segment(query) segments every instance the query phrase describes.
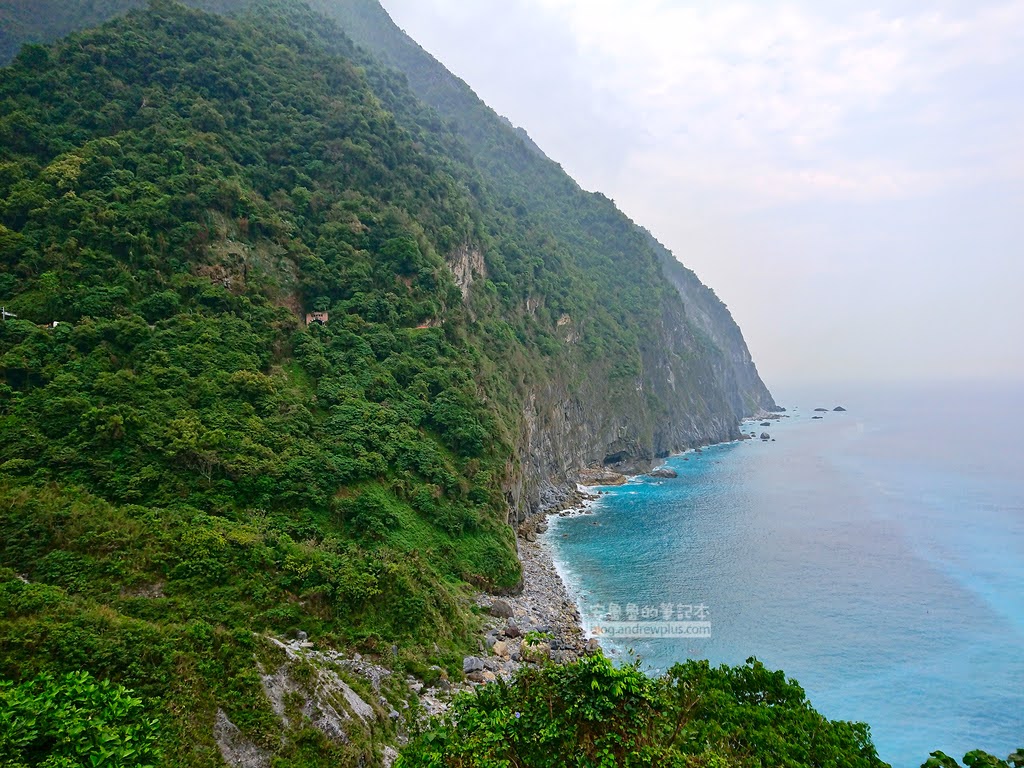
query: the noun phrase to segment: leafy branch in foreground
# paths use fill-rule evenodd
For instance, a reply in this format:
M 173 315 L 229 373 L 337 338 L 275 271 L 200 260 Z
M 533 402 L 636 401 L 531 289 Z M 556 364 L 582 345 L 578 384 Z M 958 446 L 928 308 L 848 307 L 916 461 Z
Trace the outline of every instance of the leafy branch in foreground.
M 99 766 L 145 768 L 156 764 L 160 756 L 156 746 L 159 730 L 157 721 L 147 717 L 143 702 L 122 686 L 97 680 L 87 672 L 79 671 L 57 677 L 46 673 L 18 685 L 0 679 L 0 762 L 13 768 L 44 766 L 48 768 L 95 768 Z
M 799 684 L 753 659 L 738 667 L 712 667 L 705 660 L 676 665 L 660 678 L 648 678 L 636 663 L 619 667 L 600 654 L 569 665 L 524 670 L 510 683 L 499 682 L 458 698 L 448 718 L 437 722 L 410 745 L 397 763 L 402 768 L 450 766 L 462 768 L 548 767 L 677 766 L 695 767 L 755 766 L 883 768 L 865 724 L 828 720 L 812 708 Z
M 963 764 L 969 768 L 1024 768 L 1024 748 L 1020 748 L 1007 757 L 1005 761 L 981 750 L 974 750 L 966 754 L 963 759 Z M 941 751 L 934 751 L 926 762 L 922 764 L 921 768 L 961 768 L 961 764 Z

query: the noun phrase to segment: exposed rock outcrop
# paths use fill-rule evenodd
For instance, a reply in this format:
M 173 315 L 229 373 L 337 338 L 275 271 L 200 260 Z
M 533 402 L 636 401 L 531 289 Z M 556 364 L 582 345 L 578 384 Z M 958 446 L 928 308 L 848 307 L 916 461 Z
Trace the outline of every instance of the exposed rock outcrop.
M 213 731 L 215 741 L 225 764 L 231 768 L 270 768 L 271 762 L 271 755 L 243 735 L 238 727 L 231 721 L 223 710 L 218 709 L 216 714 Z
M 480 250 L 467 245 L 458 249 L 445 260 L 462 294 L 464 301 L 468 300 L 471 287 L 476 280 L 486 279 L 487 275 L 486 263 Z
M 615 486 L 625 484 L 628 478 L 624 474 L 605 468 L 597 468 L 592 467 L 583 469 L 579 473 L 579 483 L 586 486 Z

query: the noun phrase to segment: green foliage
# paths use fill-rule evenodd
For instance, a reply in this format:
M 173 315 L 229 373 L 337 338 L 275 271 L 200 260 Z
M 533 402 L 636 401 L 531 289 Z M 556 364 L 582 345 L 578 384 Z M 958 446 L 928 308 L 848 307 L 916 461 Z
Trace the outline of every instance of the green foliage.
M 963 759 L 963 765 L 969 768 L 1021 768 L 1024 764 L 1024 748 L 1020 748 L 1003 760 L 981 750 L 974 750 L 966 754 Z M 961 768 L 961 764 L 951 757 L 940 751 L 932 752 L 928 760 L 920 768 Z
M 151 768 L 160 758 L 156 745 L 158 737 L 158 722 L 147 716 L 142 700 L 123 687 L 95 679 L 87 672 L 74 672 L 58 677 L 46 673 L 19 685 L 0 679 L 0 757 L 4 765 L 53 768 Z
M 451 714 L 422 734 L 403 753 L 398 765 L 407 768 L 447 766 L 501 768 L 507 766 L 603 768 L 652 765 L 698 767 L 752 766 L 798 768 L 817 766 L 884 768 L 885 764 L 878 758 L 865 725 L 829 721 L 813 710 L 798 685 L 752 659 L 744 666 L 711 668 L 705 661 L 676 665 L 661 679 L 648 678 L 636 664 L 617 667 L 600 654 L 566 666 L 524 670 L 511 682 L 490 685 L 458 698 Z
M 881 766 L 865 724 L 828 720 L 813 710 L 800 686 L 780 671 L 771 671 L 755 659 L 749 659 L 744 667 L 714 667 L 705 661 L 693 661 L 670 668 L 664 682 L 669 705 L 677 712 L 686 711 L 691 720 L 686 730 L 692 749 L 699 744 L 728 745 L 733 757 L 742 761 L 748 754 L 763 766 Z

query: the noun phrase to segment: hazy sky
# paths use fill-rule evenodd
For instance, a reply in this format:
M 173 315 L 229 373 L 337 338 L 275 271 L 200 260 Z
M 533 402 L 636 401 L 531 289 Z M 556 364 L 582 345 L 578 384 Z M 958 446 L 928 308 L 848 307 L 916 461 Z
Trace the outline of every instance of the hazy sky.
M 1024 380 L 1024 36 L 1024 0 L 952 2 L 685 2 L 681 0 L 382 0 L 395 21 L 495 108 L 526 131 L 586 189 L 603 191 L 637 222 L 649 228 L 730 305 L 767 383 L 788 380 L 1010 376 Z

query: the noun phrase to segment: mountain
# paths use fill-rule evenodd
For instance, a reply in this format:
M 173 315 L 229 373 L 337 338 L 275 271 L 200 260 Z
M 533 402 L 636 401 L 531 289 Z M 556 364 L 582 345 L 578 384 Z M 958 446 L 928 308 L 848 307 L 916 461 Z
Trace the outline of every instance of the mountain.
M 514 591 L 521 579 L 513 526 L 537 512 L 548 490 L 565 488 L 586 465 L 642 470 L 670 451 L 736 437 L 739 417 L 774 405 L 725 306 L 604 196 L 585 192 L 533 144 L 395 28 L 377 3 L 316 3 L 328 18 L 292 0 L 193 2 L 222 16 L 171 2 L 10 2 L 0 2 L 4 51 L 20 51 L 0 73 L 0 302 L 13 316 L 0 323 L 0 676 L 28 685 L 16 695 L 0 685 L 0 721 L 33 697 L 99 697 L 105 716 L 144 707 L 168 765 L 218 765 L 226 744 L 289 764 L 378 764 L 381 746 L 410 725 L 416 706 L 403 677 L 462 677 L 462 657 L 478 643 L 474 591 Z M 315 670 L 280 643 L 303 632 L 347 658 L 324 656 Z M 24 41 L 47 40 L 117 15 L 108 23 L 47 45 Z M 44 738 L 20 730 L 1 750 Z
M 497 207 L 513 219 L 517 229 L 543 227 L 565 248 L 572 249 L 571 259 L 585 271 L 592 295 L 622 292 L 617 284 L 627 278 L 626 291 L 648 284 L 653 292 L 645 295 L 645 303 L 658 297 L 663 305 L 658 319 L 653 311 L 646 318 L 655 328 L 643 331 L 646 358 L 635 385 L 643 396 L 630 402 L 611 402 L 604 388 L 585 385 L 606 380 L 607 371 L 587 371 L 577 378 L 584 388 L 563 380 L 535 382 L 528 389 L 517 455 L 524 472 L 514 473 L 507 489 L 520 519 L 537 509 L 540 490 L 563 482 L 578 466 L 603 461 L 641 467 L 673 450 L 736 436 L 730 422 L 776 406 L 757 372 L 738 326 L 716 296 L 647 233 L 621 214 L 605 196 L 584 192 L 520 130 L 485 105 L 470 89 L 399 29 L 376 0 L 312 0 L 310 6 L 337 21 L 352 39 L 372 54 L 370 69 L 379 61 L 405 75 L 409 88 L 437 114 L 426 118 L 420 105 L 393 96 L 392 85 L 371 76 L 371 86 L 400 124 L 414 133 L 438 117 L 458 134 Z M 201 0 L 192 3 L 216 10 L 249 7 L 252 0 Z M 657 262 L 683 301 L 660 296 L 665 284 L 660 275 L 648 274 L 651 260 Z M 528 308 L 540 302 L 550 312 L 551 296 L 540 295 L 533 285 L 522 300 Z M 619 323 L 618 317 L 585 318 L 562 312 L 557 321 Z M 660 357 L 660 351 L 685 355 L 695 350 L 688 365 L 680 366 Z M 113 0 L 106 13 L 141 4 L 140 0 Z M 81 6 L 94 18 L 99 11 L 90 3 L 69 3 L 64 15 Z M 654 417 L 644 399 L 652 391 L 660 402 Z M 587 290 L 575 285 L 567 290 L 578 295 Z M 623 276 L 621 268 L 637 270 L 635 275 Z M 568 272 L 560 263 L 553 265 L 556 272 Z M 484 255 L 495 261 L 497 248 Z M 593 403 L 600 402 L 600 413 L 593 413 Z

